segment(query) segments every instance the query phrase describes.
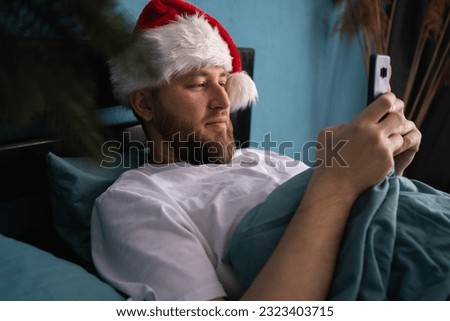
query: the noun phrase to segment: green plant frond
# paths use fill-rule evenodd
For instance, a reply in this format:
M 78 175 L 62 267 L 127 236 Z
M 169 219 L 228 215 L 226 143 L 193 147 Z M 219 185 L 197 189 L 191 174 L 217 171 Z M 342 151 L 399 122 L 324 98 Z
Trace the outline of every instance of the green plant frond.
M 62 139 L 69 148 L 76 151 L 83 151 L 91 155 L 98 154 L 103 132 L 95 111 L 98 92 L 92 62 L 87 60 L 89 56 L 101 57 L 100 62 L 106 68 L 107 59 L 125 52 L 134 40 L 131 23 L 117 10 L 118 4 L 113 0 L 19 0 L 15 1 L 0 0 L 0 39 L 2 43 L 0 73 L 0 122 L 15 125 L 25 125 L 37 119 L 46 119 L 50 130 L 56 139 Z

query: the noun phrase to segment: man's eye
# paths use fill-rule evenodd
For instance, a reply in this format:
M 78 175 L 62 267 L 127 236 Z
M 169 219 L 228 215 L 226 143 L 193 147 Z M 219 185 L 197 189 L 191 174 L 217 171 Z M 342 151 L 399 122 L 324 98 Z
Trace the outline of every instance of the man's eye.
M 191 83 L 186 85 L 186 88 L 192 90 L 199 90 L 204 88 L 205 87 L 205 83 Z

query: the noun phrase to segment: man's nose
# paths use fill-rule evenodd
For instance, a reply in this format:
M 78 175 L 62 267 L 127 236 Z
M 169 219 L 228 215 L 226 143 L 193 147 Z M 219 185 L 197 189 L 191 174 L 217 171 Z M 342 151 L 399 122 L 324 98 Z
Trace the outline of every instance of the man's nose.
M 215 84 L 211 89 L 211 95 L 210 108 L 215 109 L 225 109 L 230 108 L 230 101 L 229 96 L 225 89 L 222 85 L 218 84 Z

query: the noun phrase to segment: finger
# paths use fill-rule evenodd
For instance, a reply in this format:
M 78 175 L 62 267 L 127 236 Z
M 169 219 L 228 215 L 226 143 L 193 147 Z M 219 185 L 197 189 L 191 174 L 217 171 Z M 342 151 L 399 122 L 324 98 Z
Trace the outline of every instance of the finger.
M 403 119 L 402 124 L 395 129 L 394 132 L 403 136 L 406 135 L 411 132 L 416 131 L 417 131 L 417 129 L 414 122 L 405 119 L 403 115 L 400 114 L 400 117 Z
M 394 134 L 388 137 L 389 145 L 388 144 L 389 149 L 392 153 L 392 155 L 403 146 L 404 140 L 402 135 L 396 134 Z
M 394 101 L 392 110 L 395 111 L 399 112 L 403 114 L 404 114 L 404 102 L 400 99 L 396 98 L 395 103 Z
M 396 96 L 390 92 L 383 95 L 378 98 L 367 107 L 358 117 L 360 119 L 367 119 L 376 123 L 377 123 L 384 118 L 386 114 L 393 110 L 396 100 Z
M 408 133 L 417 129 L 414 122 L 407 120 L 403 114 L 399 112 L 395 111 L 388 114 L 380 123 L 381 128 L 387 135 L 396 134 L 405 135 Z
M 408 122 L 404 117 L 403 115 L 397 112 L 390 112 L 379 122 L 378 127 L 379 125 L 379 130 L 383 132 L 386 136 L 389 136 L 393 134 L 399 134 L 401 135 L 406 134 L 408 129 L 411 130 L 410 125 L 406 123 Z
M 421 134 L 419 130 L 415 129 L 403 136 L 403 143 L 400 149 L 396 150 L 394 154 L 394 155 L 398 155 L 406 151 L 417 152 L 419 149 L 420 144 L 422 135 Z

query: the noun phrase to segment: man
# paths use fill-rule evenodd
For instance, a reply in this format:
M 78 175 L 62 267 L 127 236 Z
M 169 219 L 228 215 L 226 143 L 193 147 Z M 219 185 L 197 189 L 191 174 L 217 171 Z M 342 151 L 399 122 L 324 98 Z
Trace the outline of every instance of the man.
M 242 72 L 236 46 L 221 25 L 213 18 L 187 3 L 179 0 L 153 0 L 144 9 L 135 27 L 141 38 L 133 52 L 112 63 L 112 80 L 123 103 L 130 106 L 140 120 L 153 147 L 149 164 L 127 172 L 97 200 L 93 210 L 92 231 L 93 257 L 99 273 L 115 287 L 136 300 L 192 300 L 237 299 L 258 300 L 325 299 L 332 277 L 340 242 L 351 206 L 363 191 L 384 179 L 394 166 L 400 174 L 411 161 L 420 144 L 420 134 L 414 124 L 403 117 L 403 102 L 390 93 L 379 98 L 350 123 L 325 129 L 318 136 L 319 143 L 326 147 L 326 132 L 332 132 L 334 141 L 348 141 L 340 153 L 348 166 L 324 166 L 325 150 L 318 150 L 318 164 L 298 209 L 274 252 L 251 286 L 245 290 L 241 288 L 231 267 L 222 261 L 227 244 L 240 220 L 252 208 L 261 202 L 279 185 L 307 168 L 304 164 L 285 166 L 290 160 L 284 156 L 253 150 L 234 150 L 230 112 L 246 106 L 258 97 L 253 81 Z M 153 75 L 132 60 L 147 55 Z

